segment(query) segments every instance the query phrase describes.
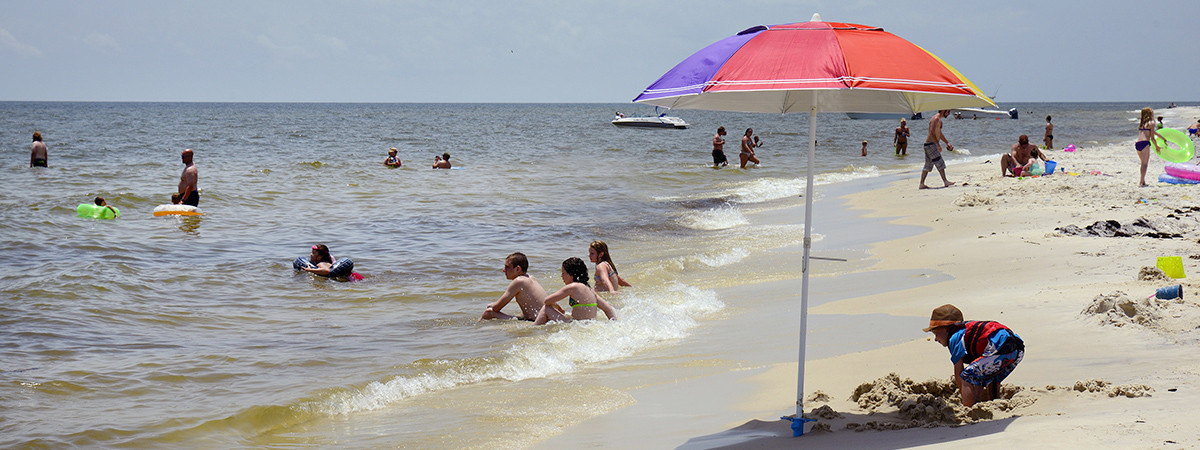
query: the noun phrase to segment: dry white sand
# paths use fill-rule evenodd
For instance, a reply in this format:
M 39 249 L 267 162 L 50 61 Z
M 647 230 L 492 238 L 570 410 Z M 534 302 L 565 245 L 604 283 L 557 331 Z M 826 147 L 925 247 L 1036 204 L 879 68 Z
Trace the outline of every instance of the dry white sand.
M 638 404 L 570 428 L 543 446 L 745 447 L 766 448 L 808 445 L 845 448 L 890 448 L 915 446 L 1122 447 L 1200 447 L 1200 416 L 1193 413 L 1200 401 L 1200 364 L 1192 354 L 1200 340 L 1200 281 L 1200 245 L 1200 186 L 1158 184 L 1164 161 L 1152 157 L 1146 188 L 1137 188 L 1138 160 L 1131 143 L 1121 146 L 1080 148 L 1075 152 L 1051 151 L 1051 156 L 1066 172 L 1047 177 L 1019 179 L 1000 177 L 998 157 L 947 168 L 955 187 L 918 191 L 915 172 L 883 188 L 849 195 L 849 204 L 889 223 L 922 227 L 926 232 L 873 245 L 870 250 L 876 261 L 870 271 L 903 273 L 917 269 L 943 275 L 927 285 L 905 286 L 810 307 L 813 316 L 875 317 L 880 314 L 910 318 L 913 329 L 925 327 L 932 308 L 948 302 L 960 307 L 968 320 L 996 320 L 1009 326 L 1026 341 L 1026 356 L 1006 382 L 1003 398 L 965 409 L 949 382 L 952 370 L 947 350 L 928 338 L 907 338 L 901 342 L 880 340 L 877 348 L 807 362 L 805 412 L 820 421 L 800 442 L 791 437 L 790 423 L 778 418 L 794 411 L 796 366 L 795 359 L 748 365 L 714 375 L 692 375 L 688 380 L 627 389 Z M 1065 231 L 1108 221 L 1154 236 L 1106 237 L 1072 235 Z M 1172 280 L 1154 268 L 1158 256 L 1181 256 L 1188 278 Z M 1197 108 L 1168 109 L 1167 126 L 1183 126 L 1200 116 Z M 1183 284 L 1184 299 L 1147 299 L 1158 287 Z M 644 413 L 648 408 L 683 412 L 669 417 Z M 785 289 L 765 283 L 747 290 Z M 738 397 L 714 400 L 732 389 Z M 845 322 L 853 333 L 854 319 Z

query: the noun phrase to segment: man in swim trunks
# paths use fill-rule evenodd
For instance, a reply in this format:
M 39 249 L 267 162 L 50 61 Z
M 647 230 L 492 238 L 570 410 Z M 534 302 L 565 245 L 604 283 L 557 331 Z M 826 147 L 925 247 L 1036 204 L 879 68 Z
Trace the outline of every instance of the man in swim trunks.
M 450 156 L 448 152 L 447 152 L 440 156 L 435 156 L 435 162 L 431 168 L 438 169 L 448 169 L 452 168 L 450 161 Z
M 901 156 L 906 155 L 907 143 L 907 139 L 910 135 L 909 129 L 907 128 L 906 121 L 903 117 L 900 121 L 900 126 L 895 129 L 894 143 L 896 155 Z
M 979 402 L 999 398 L 1001 392 L 1000 384 L 1024 358 L 1024 343 L 1018 335 L 1006 326 L 992 321 L 964 321 L 962 312 L 953 305 L 947 304 L 934 309 L 926 332 L 933 332 L 938 343 L 949 349 L 954 367 L 954 382 L 960 390 L 962 405 L 969 407 Z
M 193 162 L 193 158 L 194 152 L 190 149 L 185 149 L 181 154 L 182 161 L 185 166 L 180 179 L 178 190 L 182 204 L 194 206 L 198 207 L 199 199 L 199 195 L 197 186 L 198 176 L 198 171 Z
M 714 167 L 727 166 L 727 158 L 723 150 L 723 146 L 725 143 L 724 135 L 726 135 L 726 129 L 722 126 L 717 129 L 717 132 L 713 139 L 713 147 L 712 154 Z
M 1189 136 L 1193 138 L 1197 136 L 1198 132 L 1200 132 L 1200 119 L 1198 119 L 1196 124 L 1195 124 L 1187 129 Z
M 30 167 L 48 167 L 48 152 L 47 147 L 42 140 L 42 136 L 40 132 L 35 131 L 32 136 L 33 144 L 32 142 Z
M 1053 126 L 1051 122 L 1051 117 L 1049 114 L 1046 118 L 1046 122 L 1044 139 L 1045 149 L 1049 149 L 1053 148 Z
M 949 143 L 942 132 L 942 119 L 950 116 L 951 111 L 950 109 L 941 110 L 930 119 L 927 138 L 924 144 L 925 162 L 920 179 L 919 189 L 928 189 L 929 187 L 925 184 L 925 180 L 930 170 L 935 167 L 937 168 L 946 188 L 953 184 L 946 178 L 945 171 L 945 164 L 941 154 L 942 150 L 938 141 L 945 141 L 947 149 L 952 151 L 954 147 Z
M 1029 174 L 1036 158 L 1037 146 L 1029 143 L 1027 134 L 1019 137 L 1018 143 L 1013 145 L 1010 154 L 1006 154 L 1001 157 L 1002 176 L 1011 177 L 1018 177 L 1023 174 Z
M 498 300 L 488 305 L 479 320 L 502 319 L 509 319 L 518 318 L 522 320 L 534 321 L 539 311 L 543 308 L 546 292 L 536 279 L 527 274 L 528 262 L 526 255 L 518 251 L 509 255 L 504 262 L 504 273 L 507 279 L 511 281 L 507 289 Z M 502 308 L 515 298 L 523 313 L 519 316 L 512 316 L 501 312 Z

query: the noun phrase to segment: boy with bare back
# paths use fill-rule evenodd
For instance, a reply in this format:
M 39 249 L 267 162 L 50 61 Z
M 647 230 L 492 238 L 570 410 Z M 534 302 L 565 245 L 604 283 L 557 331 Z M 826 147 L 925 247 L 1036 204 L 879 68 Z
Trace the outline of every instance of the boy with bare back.
M 537 280 L 527 274 L 528 262 L 526 255 L 519 252 L 511 253 L 506 259 L 503 270 L 507 279 L 511 281 L 503 295 L 496 301 L 488 305 L 480 320 L 497 319 L 509 319 L 518 318 L 523 320 L 534 321 L 537 317 L 538 312 L 543 308 L 547 293 Z M 515 298 L 522 311 L 520 316 L 512 316 L 504 313 L 500 310 Z
M 951 109 L 941 110 L 930 120 L 927 138 L 924 144 L 925 162 L 920 179 L 919 189 L 926 189 L 930 188 L 924 183 L 930 170 L 936 167 L 946 188 L 954 184 L 946 179 L 945 171 L 945 163 L 941 155 L 942 150 L 939 141 L 946 143 L 947 150 L 953 151 L 953 147 L 948 141 L 942 132 L 943 118 L 949 117 Z

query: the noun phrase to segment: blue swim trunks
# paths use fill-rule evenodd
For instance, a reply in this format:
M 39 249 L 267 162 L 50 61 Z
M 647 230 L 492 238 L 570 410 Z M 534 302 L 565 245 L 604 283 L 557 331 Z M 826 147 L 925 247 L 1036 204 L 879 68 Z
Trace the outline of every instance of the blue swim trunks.
M 1020 350 L 1004 354 L 994 354 L 981 357 L 965 366 L 960 375 L 963 380 L 977 386 L 986 386 L 991 383 L 1000 383 L 1013 371 L 1023 358 L 1025 350 Z

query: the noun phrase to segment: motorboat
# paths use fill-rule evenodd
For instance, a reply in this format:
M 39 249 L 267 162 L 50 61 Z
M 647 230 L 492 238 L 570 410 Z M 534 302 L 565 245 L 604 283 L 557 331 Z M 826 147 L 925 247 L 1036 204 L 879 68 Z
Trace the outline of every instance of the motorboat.
M 1016 108 L 1009 109 L 1008 111 L 977 108 L 957 108 L 952 110 L 955 117 L 965 119 L 977 117 L 985 117 L 1018 119 L 1018 112 Z
M 689 125 L 685 121 L 678 117 L 668 116 L 665 113 L 656 117 L 625 117 L 615 118 L 611 123 L 616 126 L 635 127 L 664 128 L 686 129 Z
M 686 129 L 689 125 L 679 117 L 669 116 L 664 112 L 655 116 L 626 117 L 618 112 L 616 117 L 611 122 L 614 126 L 633 127 Z M 656 107 L 656 113 L 658 112 Z
M 919 112 L 915 114 L 899 113 L 853 113 L 849 112 L 845 113 L 848 118 L 858 120 L 897 120 L 902 119 L 915 120 L 922 119 L 922 113 Z

